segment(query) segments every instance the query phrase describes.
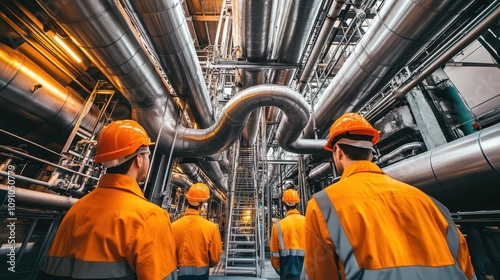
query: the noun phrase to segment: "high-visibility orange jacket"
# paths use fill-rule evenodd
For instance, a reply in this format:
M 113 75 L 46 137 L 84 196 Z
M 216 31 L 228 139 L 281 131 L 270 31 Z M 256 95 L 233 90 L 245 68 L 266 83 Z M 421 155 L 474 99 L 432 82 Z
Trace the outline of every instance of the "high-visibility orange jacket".
M 271 264 L 279 275 L 281 279 L 299 279 L 303 268 L 305 241 L 305 216 L 300 215 L 299 211 L 293 209 L 288 211 L 285 218 L 273 225 L 271 234 L 270 247 L 270 254 Z
M 219 262 L 222 251 L 222 243 L 218 225 L 207 220 L 199 215 L 199 210 L 187 208 L 183 217 L 172 223 L 172 228 L 175 240 L 177 257 L 177 262 L 179 279 L 208 279 L 209 271 L 209 267 L 213 267 Z
M 118 279 L 135 276 L 139 279 L 177 279 L 175 249 L 175 245 L 168 213 L 156 205 L 147 201 L 135 180 L 129 176 L 116 174 L 104 174 L 99 181 L 97 188 L 74 204 L 63 219 L 49 251 L 44 271 L 49 275 L 67 277 L 63 279 Z
M 358 161 L 346 167 L 340 181 L 315 194 L 308 204 L 306 214 L 306 235 L 305 270 L 310 279 L 395 279 L 474 279 L 475 276 L 465 239 L 452 220 L 448 210 L 441 204 L 414 187 L 390 178 L 376 165 L 368 161 Z

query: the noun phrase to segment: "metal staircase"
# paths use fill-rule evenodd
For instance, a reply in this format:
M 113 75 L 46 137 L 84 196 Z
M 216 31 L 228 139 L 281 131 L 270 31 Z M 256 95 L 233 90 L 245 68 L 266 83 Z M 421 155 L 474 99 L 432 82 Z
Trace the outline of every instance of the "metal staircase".
M 258 247 L 258 222 L 256 213 L 257 211 L 257 191 L 255 177 L 255 155 L 253 147 L 235 147 L 237 160 L 237 164 L 234 169 L 233 181 L 231 185 L 231 196 L 228 225 L 229 225 L 226 246 L 226 258 L 225 275 L 250 275 L 259 276 L 260 273 Z

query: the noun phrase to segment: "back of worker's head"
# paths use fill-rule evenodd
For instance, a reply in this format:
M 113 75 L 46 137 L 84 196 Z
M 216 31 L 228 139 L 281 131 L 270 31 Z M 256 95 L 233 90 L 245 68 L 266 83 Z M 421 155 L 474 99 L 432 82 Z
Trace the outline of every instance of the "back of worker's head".
M 287 210 L 293 209 L 297 208 L 298 204 L 300 201 L 300 197 L 298 192 L 292 188 L 288 188 L 283 192 L 282 201 L 284 203 Z
M 366 160 L 370 158 L 374 145 L 379 141 L 379 132 L 371 126 L 371 125 L 367 120 L 357 113 L 347 113 L 338 118 L 331 126 L 328 140 L 324 147 L 328 151 L 332 152 L 335 148 L 335 144 L 339 146 L 349 159 L 354 160 Z
M 206 201 L 210 198 L 210 191 L 207 185 L 206 185 L 202 183 L 194 183 L 189 189 L 185 196 L 190 206 L 194 206 L 191 208 L 197 208 Z
M 119 120 L 111 123 L 102 129 L 97 139 L 96 152 L 94 159 L 95 163 L 102 163 L 105 168 L 107 168 L 107 173 L 118 173 L 123 174 L 128 171 L 134 158 L 139 154 L 149 153 L 149 146 L 154 144 L 149 138 L 147 133 L 142 126 L 133 120 Z

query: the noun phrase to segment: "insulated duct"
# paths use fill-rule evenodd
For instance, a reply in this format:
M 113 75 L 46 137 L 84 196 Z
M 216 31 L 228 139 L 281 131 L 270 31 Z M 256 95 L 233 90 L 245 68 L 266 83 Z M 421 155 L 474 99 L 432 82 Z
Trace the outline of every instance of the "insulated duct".
M 302 92 L 310 79 L 311 73 L 326 42 L 328 38 L 334 30 L 334 25 L 341 10 L 346 0 L 336 0 L 331 6 L 327 14 L 319 35 L 309 57 L 303 70 L 299 82 L 298 87 L 298 91 Z
M 298 63 L 311 32 L 316 22 L 315 20 L 321 7 L 322 0 L 298 0 L 296 1 L 283 1 L 283 9 L 281 12 L 281 18 L 279 26 L 278 36 L 274 45 L 275 46 L 272 58 L 284 63 Z M 296 70 L 285 69 L 283 70 L 275 70 L 271 71 L 270 80 L 271 84 L 289 85 Z
M 326 89 L 314 109 L 316 126 L 319 135 L 324 136 L 334 119 L 346 112 L 355 111 L 365 104 L 376 93 L 429 42 L 444 30 L 472 1 L 462 0 L 431 0 L 423 1 L 399 0 L 386 1 L 367 32 L 361 39 L 338 73 Z M 314 136 L 314 123 L 311 119 L 304 132 L 303 138 L 310 138 Z
M 69 87 L 64 87 L 38 66 L 21 53 L 12 49 L 6 45 L 0 44 L 0 83 L 0 103 L 2 108 L 20 116 L 23 120 L 27 120 L 32 126 L 47 128 L 51 130 L 64 131 L 70 133 L 84 107 L 84 101 L 82 97 Z M 83 119 L 81 125 L 86 128 L 90 129 L 95 122 L 98 115 L 98 108 L 92 107 L 87 115 Z
M 500 152 L 500 123 L 483 130 L 438 147 L 432 150 L 389 166 L 382 170 L 392 177 L 417 187 L 443 203 L 453 211 L 496 209 L 500 208 L 500 184 Z
M 128 1 L 142 26 L 159 59 L 164 70 L 176 94 L 187 99 L 187 106 L 186 111 L 193 116 L 194 120 L 199 127 L 204 128 L 208 127 L 214 123 L 214 115 L 213 108 L 203 74 L 192 40 L 182 8 L 182 6 L 179 0 L 156 1 L 157 0 L 145 0 L 141 1 Z

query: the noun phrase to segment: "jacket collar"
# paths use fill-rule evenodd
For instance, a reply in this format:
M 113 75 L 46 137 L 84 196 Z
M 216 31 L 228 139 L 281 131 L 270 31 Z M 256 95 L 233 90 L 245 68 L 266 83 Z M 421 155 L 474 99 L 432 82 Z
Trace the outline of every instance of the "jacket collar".
M 300 214 L 300 213 L 299 211 L 295 209 L 290 209 L 292 210 L 287 211 L 286 216 L 296 214 Z
M 200 215 L 198 210 L 197 209 L 187 208 L 186 208 L 184 216 L 190 215 L 194 215 L 198 216 Z
M 122 190 L 133 194 L 145 200 L 146 200 L 143 193 L 138 184 L 132 177 L 126 175 L 118 174 L 114 174 L 103 174 L 99 180 L 98 184 L 98 188 L 110 188 Z
M 342 175 L 340 180 L 343 180 L 349 177 L 354 174 L 362 172 L 368 172 L 373 173 L 384 174 L 384 172 L 375 164 L 369 161 L 365 160 L 360 160 L 346 167 Z

